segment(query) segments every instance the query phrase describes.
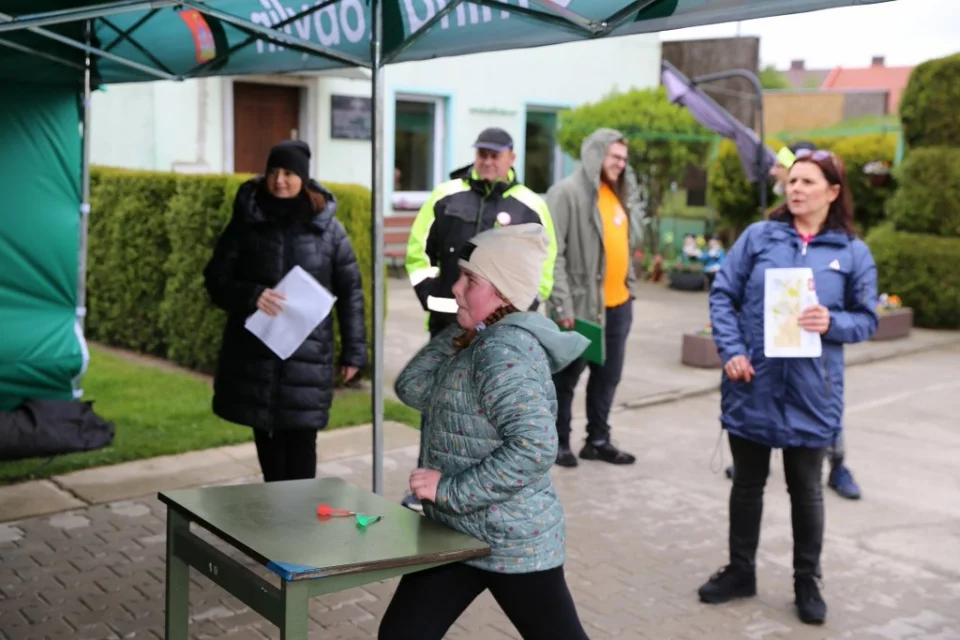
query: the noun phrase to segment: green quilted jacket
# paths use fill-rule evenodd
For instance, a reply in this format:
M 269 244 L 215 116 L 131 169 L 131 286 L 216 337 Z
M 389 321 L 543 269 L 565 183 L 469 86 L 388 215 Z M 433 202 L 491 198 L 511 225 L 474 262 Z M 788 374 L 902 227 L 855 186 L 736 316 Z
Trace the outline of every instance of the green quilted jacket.
M 565 367 L 581 354 L 589 342 L 577 333 L 560 331 L 554 323 L 536 312 L 513 313 L 482 331 L 467 349 L 456 353 L 451 341 L 462 330 L 455 324 L 438 335 L 415 356 L 396 380 L 396 392 L 402 402 L 424 413 L 419 467 L 440 470 L 442 477 L 438 487 L 436 503 L 424 502 L 424 515 L 490 544 L 492 555 L 467 563 L 484 570 L 508 573 L 529 573 L 561 566 L 565 559 L 565 528 L 563 511 L 549 473 L 556 458 L 558 444 L 556 429 L 557 400 L 551 374 Z

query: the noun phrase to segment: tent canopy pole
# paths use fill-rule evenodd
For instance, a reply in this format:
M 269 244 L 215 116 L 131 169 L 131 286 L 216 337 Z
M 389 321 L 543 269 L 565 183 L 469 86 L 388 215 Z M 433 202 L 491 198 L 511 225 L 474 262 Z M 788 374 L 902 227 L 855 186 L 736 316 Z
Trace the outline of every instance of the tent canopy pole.
M 53 31 L 38 27 L 25 27 L 31 32 L 85 52 L 89 58 L 90 53 L 164 80 L 178 80 L 176 76 L 127 59 L 90 45 L 93 36 L 87 38 L 87 43 L 81 43 Z M 0 12 L 0 20 L 11 20 L 12 16 Z M 6 25 L 0 22 L 0 28 Z M 88 30 L 92 30 L 92 26 L 88 25 Z
M 14 31 L 34 27 L 47 26 L 97 18 L 147 9 L 156 9 L 179 5 L 180 0 L 119 0 L 115 2 L 105 3 L 84 8 L 45 12 L 14 18 L 8 16 L 0 17 L 0 32 Z
M 225 52 L 219 53 L 212 59 L 198 64 L 187 71 L 181 74 L 181 78 L 191 78 L 202 71 L 209 68 L 215 68 L 216 65 L 222 62 L 234 53 L 249 46 L 262 37 L 257 34 L 249 36 L 238 44 L 232 46 Z M 339 1 L 340 0 L 324 0 L 311 7 L 308 7 L 300 12 L 272 26 L 272 29 L 278 30 L 314 14 Z
M 545 8 L 551 7 L 558 13 L 549 13 L 518 5 L 506 5 L 500 0 L 473 0 L 474 4 L 532 18 L 540 22 L 580 36 L 597 34 L 602 30 L 599 25 L 571 11 L 563 9 L 552 3 L 545 5 L 538 0 L 533 0 L 534 3 L 539 4 Z
M 634 2 L 610 16 L 605 20 L 607 33 L 619 28 L 623 24 L 634 18 L 640 12 L 655 4 L 660 0 L 635 0 Z
M 463 5 L 466 0 L 452 0 L 432 16 L 429 20 L 408 36 L 394 48 L 383 56 L 381 66 L 391 63 L 398 56 L 405 51 L 423 36 L 436 24 L 451 13 L 459 6 Z
M 382 0 L 372 0 L 372 33 L 371 44 L 372 78 L 371 96 L 372 100 L 372 125 L 371 192 L 372 204 L 371 229 L 372 269 L 371 280 L 372 318 L 373 374 L 371 399 L 372 407 L 372 488 L 375 494 L 383 495 L 384 404 L 383 389 L 383 354 L 385 302 L 384 235 L 383 187 L 383 167 L 384 125 L 383 119 L 384 83 L 384 71 L 382 53 L 383 27 L 383 13 Z
M 0 38 L 0 45 L 24 53 L 48 60 L 55 63 L 79 70 L 84 70 L 84 66 L 48 53 L 14 42 Z
M 294 50 L 332 60 L 348 65 L 364 68 L 369 66 L 367 61 L 334 50 L 288 34 L 275 28 L 256 24 L 250 21 L 227 12 L 215 9 L 203 3 L 192 0 L 179 0 L 182 5 L 230 24 L 248 33 Z M 311 13 L 319 9 L 313 6 Z
M 92 62 L 89 50 L 85 56 L 84 69 L 82 112 L 81 200 L 79 210 L 79 257 L 77 303 L 77 320 L 82 330 L 84 326 L 86 313 L 86 282 L 87 260 L 88 230 L 88 220 L 90 212 L 90 141 Z M 88 46 L 92 40 L 92 21 L 88 19 L 85 25 L 85 39 Z
M 169 74 L 174 75 L 172 70 L 138 42 L 128 33 L 123 31 L 106 18 L 101 18 L 100 23 L 117 33 L 118 37 L 111 44 L 104 48 L 104 51 L 110 51 L 117 42 L 126 41 L 146 58 L 158 69 Z
M 152 19 L 158 13 L 159 9 L 153 9 L 145 14 L 140 18 L 131 26 L 120 33 L 120 35 L 104 47 L 104 50 L 110 51 L 118 44 L 126 38 L 131 40 L 134 33 Z M 99 18 L 106 24 L 113 26 L 104 18 Z

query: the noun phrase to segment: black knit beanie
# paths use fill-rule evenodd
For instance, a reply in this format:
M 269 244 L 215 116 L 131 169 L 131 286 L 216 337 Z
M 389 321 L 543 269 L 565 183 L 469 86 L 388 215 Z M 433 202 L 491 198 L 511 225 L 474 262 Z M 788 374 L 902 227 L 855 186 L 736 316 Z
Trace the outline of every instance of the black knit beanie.
M 274 146 L 268 156 L 266 168 L 267 173 L 276 168 L 283 168 L 299 176 L 306 186 L 309 180 L 309 161 L 312 154 L 307 143 L 297 140 L 286 140 Z

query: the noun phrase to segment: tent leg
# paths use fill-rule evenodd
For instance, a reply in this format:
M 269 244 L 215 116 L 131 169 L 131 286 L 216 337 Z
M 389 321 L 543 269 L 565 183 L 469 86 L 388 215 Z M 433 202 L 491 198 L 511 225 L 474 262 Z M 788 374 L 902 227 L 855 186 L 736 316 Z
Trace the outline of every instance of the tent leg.
M 90 210 L 90 133 L 91 81 L 91 57 L 88 51 L 85 57 L 84 82 L 82 108 L 82 148 L 81 171 L 81 186 L 79 255 L 77 306 L 78 319 L 82 328 L 86 312 L 86 282 L 88 221 Z M 88 19 L 86 23 L 86 39 L 88 46 L 91 40 L 91 23 Z
M 82 353 L 82 363 L 80 371 L 73 381 L 73 394 L 75 399 L 83 396 L 81 384 L 82 378 L 86 372 L 89 361 L 89 353 L 84 335 L 85 318 L 87 313 L 86 298 L 87 253 L 88 245 L 88 223 L 90 211 L 90 134 L 92 82 L 91 71 L 92 59 L 88 49 L 85 57 L 84 70 L 84 81 L 82 105 L 81 198 L 79 213 L 78 275 L 75 332 Z M 92 22 L 87 19 L 85 27 L 87 46 L 92 42 Z
M 371 184 L 372 204 L 371 242 L 372 256 L 372 272 L 371 276 L 373 320 L 372 325 L 373 364 L 372 374 L 372 474 L 373 492 L 383 495 L 384 402 L 383 395 L 383 354 L 385 298 L 383 179 L 383 99 L 384 95 L 382 55 L 383 11 L 381 0 L 373 0 L 371 50 L 372 72 L 372 176 Z

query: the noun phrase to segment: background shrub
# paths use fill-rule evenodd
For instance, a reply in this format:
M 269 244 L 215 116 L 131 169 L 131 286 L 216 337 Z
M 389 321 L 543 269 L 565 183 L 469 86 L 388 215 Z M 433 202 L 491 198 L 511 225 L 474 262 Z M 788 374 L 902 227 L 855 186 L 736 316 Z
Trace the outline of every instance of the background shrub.
M 87 333 L 92 339 L 141 352 L 162 356 L 165 349 L 164 334 L 156 323 L 164 292 L 163 267 L 170 250 L 164 219 L 164 211 L 176 188 L 174 174 L 97 168 L 91 172 L 91 207 L 88 260 L 88 310 Z
M 924 62 L 914 68 L 899 103 L 900 118 L 907 146 L 913 149 L 930 146 L 960 146 L 960 120 L 957 116 L 957 106 L 960 102 L 960 52 L 953 55 Z
M 954 237 L 960 236 L 960 148 L 928 147 L 911 150 L 896 172 L 898 188 L 887 204 L 887 215 L 898 230 Z
M 228 193 L 228 182 L 236 183 L 232 190 L 234 195 L 241 181 L 228 176 L 220 175 L 203 176 L 178 176 L 177 192 L 170 202 L 166 212 L 166 221 L 171 250 L 164 268 L 166 284 L 159 322 L 167 341 L 169 359 L 185 367 L 208 373 L 214 372 L 226 315 L 211 303 L 204 287 L 203 271 L 212 254 L 213 247 L 230 218 L 233 198 Z
M 960 261 L 960 238 L 940 237 L 928 234 L 918 234 L 896 230 L 891 223 L 876 227 L 866 238 L 878 267 L 879 291 L 899 295 L 905 306 L 913 307 L 915 324 L 922 327 L 954 329 L 960 328 L 960 270 L 956 269 Z

